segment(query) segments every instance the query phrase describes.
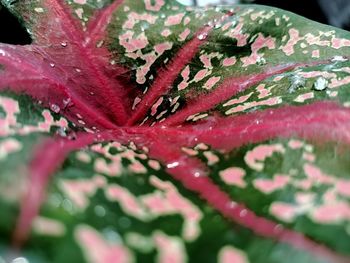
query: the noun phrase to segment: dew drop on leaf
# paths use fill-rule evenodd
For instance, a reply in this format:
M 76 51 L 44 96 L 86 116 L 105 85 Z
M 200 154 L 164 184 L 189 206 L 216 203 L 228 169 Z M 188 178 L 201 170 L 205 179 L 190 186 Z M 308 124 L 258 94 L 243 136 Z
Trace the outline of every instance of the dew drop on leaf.
M 104 217 L 106 215 L 106 211 L 104 207 L 100 205 L 96 205 L 94 208 L 94 211 L 96 215 L 100 217 Z
M 344 62 L 348 60 L 348 59 L 342 56 L 335 56 L 330 60 L 333 62 Z
M 323 78 L 324 77 L 319 77 L 314 84 L 313 87 L 315 90 L 320 91 L 325 90 L 327 87 L 328 83 L 327 79 Z
M 207 38 L 208 34 L 206 33 L 202 33 L 200 34 L 196 37 L 200 40 L 205 40 Z
M 179 164 L 180 163 L 176 161 L 168 164 L 167 163 L 167 168 L 169 168 L 169 169 L 177 167 Z
M 68 99 L 64 99 L 63 102 L 63 106 L 66 107 L 71 103 L 71 98 L 66 98 Z
M 297 89 L 302 88 L 304 87 L 306 82 L 304 78 L 298 75 L 293 75 L 290 79 L 291 84 L 288 90 L 291 93 L 295 92 Z
M 256 64 L 257 62 L 257 65 L 261 66 L 266 64 L 266 62 L 265 58 L 259 56 L 257 59 Z
M 246 209 L 242 209 L 244 210 L 241 210 L 239 216 L 241 217 L 245 217 L 247 214 L 248 213 Z
M 61 42 L 61 46 L 64 47 L 68 46 L 67 45 L 67 42 Z
M 60 107 L 59 106 L 55 104 L 51 104 L 50 108 L 53 112 L 58 113 L 60 112 Z
M 29 262 L 26 258 L 22 257 L 19 257 L 14 259 L 10 262 L 15 263 L 29 263 Z
M 50 63 L 50 67 L 53 68 L 55 67 L 55 64 L 54 63 Z
M 61 127 L 57 130 L 57 134 L 58 134 L 62 137 L 66 137 L 67 136 L 66 131 L 67 130 L 63 127 Z

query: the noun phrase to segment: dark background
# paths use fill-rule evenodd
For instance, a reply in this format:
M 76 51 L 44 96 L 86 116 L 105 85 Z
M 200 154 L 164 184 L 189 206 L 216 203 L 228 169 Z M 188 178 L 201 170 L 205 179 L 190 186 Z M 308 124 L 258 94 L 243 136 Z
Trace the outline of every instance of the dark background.
M 248 2 L 278 7 L 301 15 L 322 23 L 329 24 L 349 30 L 350 30 L 350 0 L 306 0 L 302 1 L 292 0 L 257 0 L 253 1 L 251 0 Z M 3 9 L 0 4 L 0 42 L 15 44 L 29 44 L 31 40 L 27 32 L 23 29 L 18 21 L 4 8 Z

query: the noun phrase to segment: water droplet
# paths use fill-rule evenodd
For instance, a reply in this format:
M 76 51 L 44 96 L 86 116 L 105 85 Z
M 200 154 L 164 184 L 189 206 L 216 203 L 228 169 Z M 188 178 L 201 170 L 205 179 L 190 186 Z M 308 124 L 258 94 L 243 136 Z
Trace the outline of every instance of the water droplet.
M 130 227 L 131 226 L 131 222 L 129 218 L 125 217 L 120 217 L 119 221 L 118 219 L 118 223 L 119 223 L 121 227 L 126 228 Z
M 228 203 L 227 206 L 228 208 L 232 209 L 236 207 L 237 205 L 237 203 L 233 201 L 232 201 Z
M 92 95 L 96 94 L 93 92 L 88 93 L 91 95 Z
M 169 169 L 177 167 L 179 164 L 180 163 L 176 161 L 168 164 L 167 163 L 167 168 L 169 168 Z
M 216 23 L 214 27 L 216 29 L 218 29 L 222 27 L 222 24 L 220 23 Z
M 256 61 L 257 65 L 261 66 L 266 64 L 266 59 L 264 58 L 259 56 Z
M 62 206 L 67 212 L 72 213 L 73 213 L 74 210 L 72 202 L 68 199 L 64 199 L 62 203 Z
M 197 178 L 201 176 L 201 172 L 199 171 L 196 171 L 196 173 L 195 171 L 193 175 L 195 175 L 193 176 Z
M 335 56 L 330 60 L 333 62 L 344 62 L 348 60 L 346 57 L 342 56 Z
M 245 217 L 247 215 L 248 211 L 246 209 L 242 209 L 240 212 L 239 216 L 241 217 Z
M 14 258 L 16 259 L 12 260 L 12 263 L 29 263 L 29 262 L 26 258 L 22 257 L 17 257 L 19 258 Z
M 98 42 L 96 46 L 97 48 L 101 48 L 104 42 L 103 40 L 102 40 Z
M 165 18 L 166 16 L 163 12 L 160 16 L 161 18 Z
M 59 106 L 55 104 L 51 104 L 50 108 L 53 112 L 58 113 L 60 112 L 60 107 Z
M 100 205 L 96 205 L 94 208 L 94 211 L 97 216 L 102 217 L 106 215 L 106 211 L 104 207 Z
M 315 83 L 314 82 L 313 88 L 318 91 L 321 91 L 326 89 L 328 84 L 328 80 L 323 77 L 319 77 L 319 79 L 318 77 Z
M 272 230 L 276 233 L 280 233 L 283 229 L 283 226 L 281 224 L 277 224 L 274 228 L 274 230 Z
M 81 72 L 81 69 L 77 68 L 75 68 L 75 71 L 79 73 Z
M 68 98 L 63 100 L 63 105 L 65 109 L 71 102 L 71 98 Z
M 50 67 L 53 68 L 55 67 L 55 64 L 54 63 L 50 63 Z
M 61 46 L 64 47 L 68 46 L 67 45 L 67 42 L 61 42 Z
M 57 130 L 57 134 L 58 134 L 62 137 L 66 137 L 67 136 L 66 132 L 66 128 L 62 127 L 61 127 Z
M 122 240 L 118 232 L 117 232 L 110 227 L 106 228 L 102 230 L 102 234 L 104 235 L 106 239 L 112 242 L 122 242 Z
M 290 93 L 292 93 L 299 89 L 304 87 L 306 82 L 304 78 L 299 75 L 293 75 L 293 76 L 289 78 L 289 79 L 291 83 L 291 84 L 288 90 L 289 90 Z
M 208 34 L 206 33 L 202 33 L 197 36 L 197 37 L 199 40 L 203 40 L 207 38 Z
M 71 132 L 70 134 L 69 132 L 68 139 L 71 140 L 76 140 L 77 138 L 77 134 L 75 132 Z

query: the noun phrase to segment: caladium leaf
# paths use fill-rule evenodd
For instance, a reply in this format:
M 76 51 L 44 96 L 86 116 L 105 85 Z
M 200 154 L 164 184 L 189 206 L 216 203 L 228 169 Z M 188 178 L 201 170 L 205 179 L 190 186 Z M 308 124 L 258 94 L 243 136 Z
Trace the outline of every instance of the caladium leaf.
M 2 213 L 0 220 L 0 260 L 25 259 L 35 262 L 153 262 L 346 262 L 350 262 L 350 187 L 349 160 L 350 96 L 349 92 L 350 74 L 347 54 L 350 50 L 350 33 L 310 21 L 293 14 L 273 8 L 250 5 L 201 9 L 194 9 L 166 0 L 123 1 L 65 0 L 13 1 L 1 0 L 23 23 L 34 40 L 30 46 L 0 44 L 0 201 Z

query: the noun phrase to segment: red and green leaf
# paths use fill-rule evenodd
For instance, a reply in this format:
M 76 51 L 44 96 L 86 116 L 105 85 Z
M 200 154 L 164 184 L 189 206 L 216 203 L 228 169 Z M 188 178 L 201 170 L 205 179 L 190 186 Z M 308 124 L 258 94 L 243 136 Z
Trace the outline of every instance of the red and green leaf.
M 152 262 L 346 262 L 350 262 L 350 145 L 349 134 L 350 122 L 349 65 L 350 37 L 348 32 L 315 23 L 290 13 L 273 8 L 249 5 L 203 9 L 194 9 L 166 0 L 118 1 L 75 0 L 3 1 L 4 5 L 17 16 L 31 34 L 34 43 L 24 46 L 0 44 L 0 201 L 2 212 L 0 219 L 0 259 L 8 260 L 22 256 L 33 262 Z

